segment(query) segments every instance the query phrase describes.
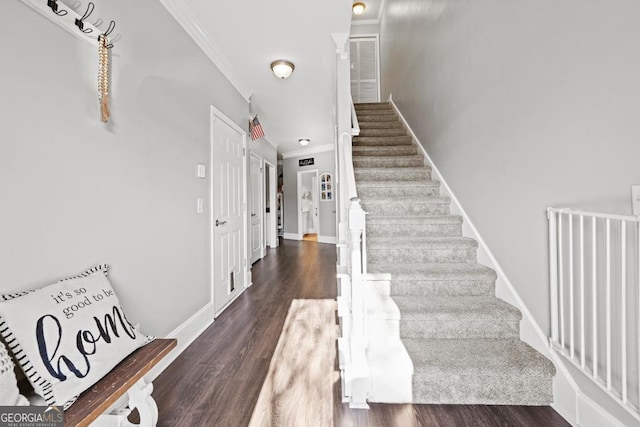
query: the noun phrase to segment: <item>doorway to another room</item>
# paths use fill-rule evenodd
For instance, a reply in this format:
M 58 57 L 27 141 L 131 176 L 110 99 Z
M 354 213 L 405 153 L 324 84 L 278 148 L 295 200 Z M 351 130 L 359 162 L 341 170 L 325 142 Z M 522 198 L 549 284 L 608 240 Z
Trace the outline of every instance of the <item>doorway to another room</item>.
M 298 171 L 297 180 L 298 228 L 299 239 L 303 240 L 318 241 L 319 224 L 318 187 L 318 170 L 310 170 L 308 171 Z

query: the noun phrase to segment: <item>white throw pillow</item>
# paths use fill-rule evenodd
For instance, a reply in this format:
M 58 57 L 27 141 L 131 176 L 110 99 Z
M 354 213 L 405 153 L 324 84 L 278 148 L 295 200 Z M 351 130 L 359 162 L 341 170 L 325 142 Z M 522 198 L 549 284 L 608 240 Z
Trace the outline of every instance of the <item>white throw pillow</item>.
M 2 296 L 0 303 L 0 332 L 37 393 L 41 395 L 49 405 L 63 405 L 66 409 L 76 400 L 77 396 L 97 382 L 130 353 L 153 339 L 140 333 L 137 327 L 132 326 L 125 316 L 118 299 L 107 277 L 108 265 L 100 265 L 71 278 L 62 280 L 38 290 Z
M 20 394 L 17 386 L 17 382 L 14 370 L 14 364 L 3 343 L 0 341 L 0 406 L 22 406 L 29 405 L 29 403 L 25 397 Z

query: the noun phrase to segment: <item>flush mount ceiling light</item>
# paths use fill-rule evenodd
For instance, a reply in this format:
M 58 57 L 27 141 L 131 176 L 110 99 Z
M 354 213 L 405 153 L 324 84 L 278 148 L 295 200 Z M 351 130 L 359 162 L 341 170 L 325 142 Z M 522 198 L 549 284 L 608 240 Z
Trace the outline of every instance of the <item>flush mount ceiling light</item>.
M 304 138 L 298 140 L 301 145 L 304 146 L 308 145 L 310 143 L 310 139 Z
M 276 76 L 281 79 L 286 79 L 291 75 L 295 68 L 294 64 L 292 62 L 285 60 L 277 60 L 272 62 L 270 66 L 273 72 Z
M 353 13 L 356 15 L 360 15 L 365 11 L 366 7 L 365 3 L 361 2 L 355 2 L 357 3 L 353 3 L 352 8 Z

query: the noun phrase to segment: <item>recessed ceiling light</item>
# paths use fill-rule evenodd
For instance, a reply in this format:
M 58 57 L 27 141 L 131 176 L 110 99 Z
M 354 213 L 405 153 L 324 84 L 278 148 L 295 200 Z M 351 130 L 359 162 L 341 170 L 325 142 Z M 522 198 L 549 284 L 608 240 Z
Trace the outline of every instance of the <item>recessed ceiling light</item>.
M 301 145 L 304 146 L 308 145 L 310 143 L 310 139 L 304 138 L 298 140 Z
M 365 3 L 361 2 L 355 2 L 357 3 L 353 3 L 352 8 L 354 14 L 356 15 L 360 15 L 365 11 L 366 7 Z
M 295 68 L 294 64 L 292 62 L 285 60 L 277 60 L 272 62 L 270 66 L 273 72 L 276 76 L 281 79 L 286 79 L 291 75 Z

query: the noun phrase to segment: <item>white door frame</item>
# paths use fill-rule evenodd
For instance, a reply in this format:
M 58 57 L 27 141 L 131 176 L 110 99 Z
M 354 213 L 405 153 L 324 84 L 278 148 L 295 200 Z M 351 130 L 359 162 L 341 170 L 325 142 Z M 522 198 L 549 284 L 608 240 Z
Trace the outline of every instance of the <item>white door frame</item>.
M 239 126 L 227 116 L 213 105 L 210 105 L 210 129 L 209 162 L 210 167 L 209 180 L 209 218 L 210 240 L 209 250 L 210 270 L 210 299 L 211 303 L 215 308 L 214 293 L 215 280 L 214 261 L 214 225 L 215 221 L 214 214 L 214 199 L 213 195 L 214 189 L 212 165 L 214 164 L 213 135 L 213 126 L 215 120 L 219 120 L 229 126 L 241 135 L 243 140 L 242 144 L 243 150 L 243 167 L 242 176 L 243 182 L 242 186 L 243 190 L 243 229 L 244 237 L 243 241 L 244 279 L 244 288 L 237 294 L 236 298 L 243 293 L 246 288 L 251 284 L 251 276 L 248 261 L 247 235 L 248 231 L 247 214 L 247 163 L 246 148 L 247 138 L 246 131 Z M 236 299 L 234 298 L 218 312 L 221 312 Z
M 301 178 L 303 174 L 310 174 L 315 173 L 316 179 L 318 178 L 318 169 L 313 169 L 309 170 L 299 171 L 297 173 L 297 205 L 296 203 L 298 214 L 297 213 L 298 219 L 298 240 L 302 240 L 303 236 L 302 215 L 301 201 L 302 197 L 301 190 Z M 319 226 L 320 222 L 319 205 L 318 206 L 318 216 L 316 220 L 317 232 L 319 236 Z M 318 203 L 317 199 L 318 195 L 314 193 L 314 203 Z M 317 189 L 311 189 L 314 191 Z M 310 213 L 314 215 L 314 212 Z
M 277 214 L 277 167 L 265 159 L 264 164 L 269 167 L 269 188 L 264 190 L 269 192 L 269 199 L 270 223 L 265 225 L 267 226 L 270 232 L 269 234 L 270 238 L 268 242 L 265 242 L 265 246 L 267 245 L 272 248 L 276 248 L 278 246 Z
M 265 183 L 264 160 L 259 154 L 252 152 L 251 151 L 250 156 L 258 160 L 260 171 L 260 185 L 259 189 L 260 193 L 260 205 L 257 212 L 258 218 L 258 222 L 260 225 L 260 253 L 258 260 L 263 258 L 266 254 L 265 247 L 265 232 L 264 227 L 265 205 Z M 251 229 L 249 241 L 251 242 L 250 247 L 250 253 L 252 256 L 253 244 L 253 234 Z M 251 195 L 253 198 L 253 186 L 251 189 Z M 251 217 L 248 218 L 251 224 Z

